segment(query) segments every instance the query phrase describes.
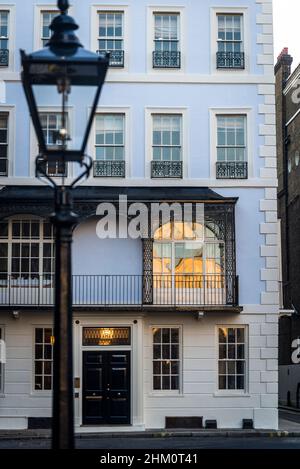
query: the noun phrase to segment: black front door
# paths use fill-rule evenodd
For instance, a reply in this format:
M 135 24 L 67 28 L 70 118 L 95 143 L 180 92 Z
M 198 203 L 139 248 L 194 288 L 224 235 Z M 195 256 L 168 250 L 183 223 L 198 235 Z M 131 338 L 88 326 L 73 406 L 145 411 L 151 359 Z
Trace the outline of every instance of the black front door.
M 130 351 L 114 351 L 87 351 L 83 353 L 83 424 L 89 425 L 110 424 L 130 424 Z

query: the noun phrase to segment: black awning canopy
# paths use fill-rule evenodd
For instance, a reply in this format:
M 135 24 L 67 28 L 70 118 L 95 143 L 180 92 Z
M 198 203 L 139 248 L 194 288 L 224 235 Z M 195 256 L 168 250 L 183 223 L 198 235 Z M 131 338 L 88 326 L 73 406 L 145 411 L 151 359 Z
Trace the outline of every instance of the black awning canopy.
M 185 202 L 183 201 L 206 202 L 217 202 L 236 203 L 239 198 L 233 197 L 225 197 L 207 187 L 181 187 L 175 186 L 166 187 L 144 186 L 140 187 L 100 186 L 82 186 L 75 189 L 73 193 L 75 202 L 88 202 L 117 201 L 120 195 L 126 195 L 129 202 L 132 201 L 151 202 L 168 201 L 172 202 L 176 201 Z M 20 201 L 24 204 L 27 203 L 43 203 L 52 201 L 54 196 L 52 188 L 41 186 L 13 186 L 5 186 L 0 191 L 0 205 Z

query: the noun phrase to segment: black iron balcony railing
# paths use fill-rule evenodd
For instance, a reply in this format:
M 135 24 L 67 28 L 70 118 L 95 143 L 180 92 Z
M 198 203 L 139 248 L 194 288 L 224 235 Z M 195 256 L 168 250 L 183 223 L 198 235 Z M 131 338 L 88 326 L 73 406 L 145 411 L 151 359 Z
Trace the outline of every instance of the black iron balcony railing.
M 73 275 L 72 285 L 74 306 L 140 306 L 147 304 L 162 306 L 238 306 L 238 278 L 230 275 L 215 274 L 207 275 L 179 275 Z M 52 306 L 54 302 L 54 276 L 48 275 L 37 275 L 18 277 L 14 275 L 1 274 L 0 281 L 0 306 Z M 152 289 L 151 302 L 148 296 L 145 302 L 144 297 L 144 287 Z
M 110 50 L 105 51 L 101 50 L 97 50 L 97 53 L 109 52 L 110 54 L 109 66 L 112 67 L 124 68 L 124 50 L 116 50 L 108 51 Z
M 151 177 L 154 178 L 182 178 L 183 176 L 183 166 L 182 161 L 151 161 Z
M 166 69 L 181 68 L 181 52 L 177 51 L 153 51 L 153 68 L 162 68 Z
M 246 162 L 217 162 L 216 165 L 216 178 L 219 179 L 247 179 L 248 177 L 248 163 Z
M 245 56 L 244 52 L 217 52 L 217 56 L 216 60 L 218 69 L 244 69 L 245 67 Z
M 93 165 L 94 171 L 94 177 L 113 177 L 124 178 L 125 176 L 125 161 L 109 160 L 96 160 Z
M 0 66 L 5 67 L 7 67 L 9 64 L 9 50 L 7 49 L 0 49 Z

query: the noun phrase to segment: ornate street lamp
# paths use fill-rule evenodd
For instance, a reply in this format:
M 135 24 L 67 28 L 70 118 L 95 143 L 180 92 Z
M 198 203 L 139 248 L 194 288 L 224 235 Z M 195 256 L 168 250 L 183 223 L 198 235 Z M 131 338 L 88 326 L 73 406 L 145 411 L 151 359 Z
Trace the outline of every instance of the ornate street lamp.
M 56 3 L 61 13 L 53 19 L 50 28 L 53 34 L 44 49 L 28 54 L 21 50 L 22 74 L 22 82 L 39 146 L 39 154 L 36 159 L 36 176 L 45 180 L 55 189 L 55 212 L 52 218 L 56 233 L 55 286 L 54 339 L 53 398 L 52 444 L 54 449 L 65 449 L 74 447 L 73 384 L 72 329 L 72 295 L 71 254 L 72 231 L 79 219 L 72 211 L 72 188 L 81 180 L 88 177 L 92 166 L 92 159 L 85 154 L 86 148 L 102 86 L 104 82 L 109 62 L 109 54 L 96 54 L 84 49 L 75 34 L 78 27 L 73 19 L 67 13 L 69 6 L 68 0 L 60 0 Z M 86 126 L 79 139 L 79 131 L 72 136 L 68 119 L 69 101 L 71 96 L 78 101 L 83 99 L 77 87 L 93 89 L 93 94 L 86 91 L 84 105 L 91 96 L 91 106 Z M 52 130 L 45 126 L 45 116 L 40 109 L 46 95 L 52 104 L 59 103 L 59 118 Z M 55 181 L 49 172 L 49 167 L 65 167 L 71 164 L 81 168 L 68 186 L 63 173 L 60 185 Z

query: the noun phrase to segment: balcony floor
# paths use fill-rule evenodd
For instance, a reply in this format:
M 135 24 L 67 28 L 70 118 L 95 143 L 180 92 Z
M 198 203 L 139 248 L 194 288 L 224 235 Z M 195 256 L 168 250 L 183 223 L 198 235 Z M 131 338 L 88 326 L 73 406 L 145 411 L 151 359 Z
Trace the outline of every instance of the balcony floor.
M 143 305 L 119 305 L 121 306 L 113 305 L 92 305 L 73 306 L 73 313 L 84 312 L 109 312 L 107 311 L 122 313 L 136 312 L 147 313 L 155 313 L 160 312 L 169 313 L 180 312 L 195 313 L 199 312 L 210 313 L 223 313 L 238 314 L 242 312 L 243 308 L 242 306 L 220 305 L 215 306 L 209 305 L 210 306 L 180 305 Z M 15 306 L 8 306 L 0 305 L 0 311 L 42 311 L 53 311 L 53 307 L 49 306 L 27 306 L 23 305 Z

